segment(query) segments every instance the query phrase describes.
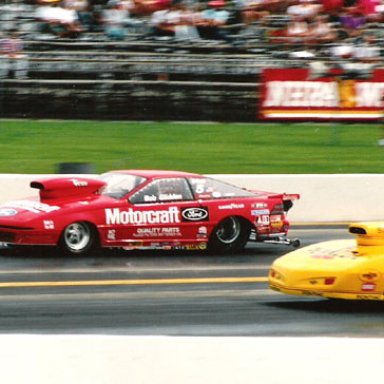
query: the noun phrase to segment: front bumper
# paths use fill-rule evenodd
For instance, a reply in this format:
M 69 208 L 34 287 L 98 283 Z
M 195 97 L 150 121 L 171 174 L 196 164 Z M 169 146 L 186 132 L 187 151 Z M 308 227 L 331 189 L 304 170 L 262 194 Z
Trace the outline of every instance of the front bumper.
M 54 231 L 47 231 L 39 230 L 28 228 L 0 228 L 0 243 L 4 244 L 15 245 L 56 245 L 58 241 L 58 234 Z
M 384 296 L 383 292 L 379 289 L 368 292 L 359 291 L 353 290 L 342 289 L 338 289 L 337 286 L 330 288 L 316 288 L 300 287 L 288 286 L 272 280 L 274 279 L 269 278 L 269 287 L 273 290 L 284 294 L 291 295 L 309 296 L 316 297 L 320 297 L 332 299 L 357 300 L 384 300 Z

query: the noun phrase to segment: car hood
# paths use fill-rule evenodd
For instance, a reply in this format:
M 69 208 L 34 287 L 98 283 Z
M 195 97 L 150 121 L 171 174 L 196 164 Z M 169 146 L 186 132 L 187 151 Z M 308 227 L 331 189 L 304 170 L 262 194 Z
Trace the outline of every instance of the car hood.
M 378 286 L 375 282 L 379 280 L 382 275 L 382 266 L 384 262 L 384 246 L 358 246 L 354 240 L 339 240 L 315 244 L 290 253 L 278 259 L 272 264 L 269 275 L 270 286 L 287 293 L 295 293 L 309 295 L 317 295 L 331 297 L 342 297 L 334 293 L 338 291 L 347 294 L 354 292 L 373 292 Z M 381 292 L 383 288 L 377 290 Z
M 277 270 L 282 273 L 291 272 L 299 274 L 301 273 L 315 275 L 320 275 L 325 274 L 331 271 L 333 272 L 344 271 L 347 269 L 355 267 L 362 263 L 366 262 L 366 258 L 360 254 L 354 240 L 337 240 L 335 241 L 330 241 L 314 244 L 291 252 L 279 258 L 273 263 L 272 268 Z
M 60 211 L 75 209 L 82 207 L 88 206 L 93 202 L 102 200 L 102 196 L 97 193 L 105 184 L 104 182 L 96 179 L 84 178 L 47 178 L 30 182 L 31 187 L 39 190 L 39 196 L 25 199 L 7 202 L 0 205 L 0 226 L 28 226 L 28 223 L 36 219 L 40 219 L 44 216 L 61 213 Z
M 27 226 L 30 221 L 34 219 L 41 218 L 41 216 L 46 215 L 61 209 L 61 207 L 57 205 L 53 204 L 48 204 L 40 202 L 37 198 L 32 199 L 19 200 L 11 201 L 0 205 L 0 226 L 19 226 L 23 224 Z

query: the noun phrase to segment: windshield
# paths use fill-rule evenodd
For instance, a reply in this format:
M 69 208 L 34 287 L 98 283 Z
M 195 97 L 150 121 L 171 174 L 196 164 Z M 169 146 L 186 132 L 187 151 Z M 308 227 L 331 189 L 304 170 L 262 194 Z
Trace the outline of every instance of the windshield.
M 118 199 L 122 197 L 134 189 L 146 180 L 145 178 L 133 175 L 118 173 L 108 173 L 101 175 L 101 180 L 105 181 L 108 184 L 102 189 L 101 193 L 102 195 L 112 197 Z

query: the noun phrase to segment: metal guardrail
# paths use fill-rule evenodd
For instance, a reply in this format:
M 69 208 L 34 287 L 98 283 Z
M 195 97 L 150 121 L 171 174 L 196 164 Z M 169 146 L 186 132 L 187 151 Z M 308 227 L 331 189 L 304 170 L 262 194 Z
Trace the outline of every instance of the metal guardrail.
M 200 81 L 112 80 L 107 78 L 96 80 L 62 80 L 49 79 L 45 80 L 6 80 L 0 81 L 0 116 L 7 117 L 53 118 L 74 119 L 83 118 L 92 119 L 159 120 L 192 120 L 239 121 L 254 121 L 256 117 L 257 91 L 257 83 L 236 83 Z

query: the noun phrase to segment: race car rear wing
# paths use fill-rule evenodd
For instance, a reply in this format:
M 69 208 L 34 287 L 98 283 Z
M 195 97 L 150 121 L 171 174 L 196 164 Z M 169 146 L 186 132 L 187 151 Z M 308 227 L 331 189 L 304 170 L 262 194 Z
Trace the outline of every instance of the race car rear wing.
M 282 196 L 283 200 L 291 200 L 291 201 L 300 199 L 300 194 L 288 194 L 284 193 Z

